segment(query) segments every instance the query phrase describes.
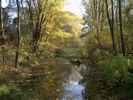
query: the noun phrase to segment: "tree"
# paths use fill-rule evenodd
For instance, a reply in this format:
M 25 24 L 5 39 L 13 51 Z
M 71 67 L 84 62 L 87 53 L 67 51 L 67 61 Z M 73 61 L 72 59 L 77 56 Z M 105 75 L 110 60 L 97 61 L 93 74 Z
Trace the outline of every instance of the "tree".
M 3 17 L 2 14 L 3 16 L 2 7 L 2 0 L 0 0 L 0 37 L 2 40 L 3 36 Z
M 16 0 L 17 8 L 17 41 L 16 50 L 15 63 L 15 68 L 19 67 L 18 66 L 19 53 L 20 41 L 20 1 L 18 0 Z
M 104 2 L 101 0 L 84 0 L 84 4 L 86 8 L 86 14 L 85 19 L 86 23 L 84 24 L 87 24 L 90 28 L 91 26 L 90 30 L 92 30 L 94 32 L 95 36 L 96 39 L 99 46 L 99 48 L 102 44 L 101 42 L 101 38 L 100 38 L 102 33 L 103 27 L 103 23 L 102 23 L 104 20 L 103 21 L 104 17 Z
M 109 7 L 108 4 L 108 0 L 105 0 L 106 10 L 108 22 L 109 26 L 112 39 L 112 47 L 116 55 L 116 53 L 117 53 L 115 40 L 114 29 L 114 4 L 113 0 L 111 0 L 111 12 L 112 16 L 111 14 L 112 18 L 110 18 L 109 9 L 108 11 Z
M 124 57 L 126 55 L 125 44 L 124 39 L 123 30 L 122 17 L 122 1 L 120 0 L 118 0 L 119 14 L 119 25 L 120 33 L 121 43 L 121 47 L 123 55 Z

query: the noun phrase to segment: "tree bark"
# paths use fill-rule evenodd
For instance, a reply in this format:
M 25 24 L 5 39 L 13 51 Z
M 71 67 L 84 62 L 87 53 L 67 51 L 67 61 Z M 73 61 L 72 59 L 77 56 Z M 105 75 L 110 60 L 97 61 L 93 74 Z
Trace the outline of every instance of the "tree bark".
M 124 57 L 126 55 L 125 44 L 123 32 L 122 18 L 122 11 L 121 7 L 122 9 L 121 0 L 118 0 L 119 10 L 119 28 L 121 41 L 121 47 L 123 55 Z
M 2 40 L 3 36 L 3 24 L 2 11 L 2 0 L 0 0 L 0 37 Z
M 20 5 L 19 0 L 16 0 L 17 6 L 17 14 L 18 18 L 17 23 L 17 46 L 16 50 L 15 63 L 15 68 L 19 67 L 18 66 L 18 63 L 19 53 L 20 39 Z
M 116 43 L 115 42 L 114 29 L 114 4 L 113 0 L 111 0 L 111 9 L 112 19 L 112 21 L 110 17 L 108 7 L 109 9 L 108 5 L 108 1 L 106 0 L 105 0 L 106 10 L 107 17 L 109 26 L 112 39 L 112 47 L 115 53 L 116 54 L 117 54 Z

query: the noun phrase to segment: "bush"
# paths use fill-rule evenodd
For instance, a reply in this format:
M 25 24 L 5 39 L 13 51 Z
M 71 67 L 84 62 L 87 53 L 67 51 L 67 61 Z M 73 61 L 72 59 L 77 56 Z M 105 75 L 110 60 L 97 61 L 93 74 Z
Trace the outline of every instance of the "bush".
M 133 72 L 132 74 L 133 66 L 133 62 L 132 58 L 125 57 L 121 56 L 117 56 L 109 58 L 108 59 L 101 62 L 100 65 L 100 67 L 101 65 L 105 75 L 105 78 L 109 83 L 110 84 L 112 85 L 112 90 L 113 94 L 116 94 L 123 97 L 124 96 L 129 97 L 133 97 Z
M 132 57 L 124 57 L 120 55 L 116 56 L 105 56 L 104 59 L 101 59 L 97 60 L 96 66 L 94 66 L 90 67 L 90 71 L 89 72 L 84 78 L 84 82 L 86 83 L 87 99 L 90 100 L 97 100 L 97 98 L 99 98 L 98 100 L 110 100 L 110 98 L 112 98 L 111 100 L 122 100 L 120 99 L 128 100 L 133 99 L 133 61 Z

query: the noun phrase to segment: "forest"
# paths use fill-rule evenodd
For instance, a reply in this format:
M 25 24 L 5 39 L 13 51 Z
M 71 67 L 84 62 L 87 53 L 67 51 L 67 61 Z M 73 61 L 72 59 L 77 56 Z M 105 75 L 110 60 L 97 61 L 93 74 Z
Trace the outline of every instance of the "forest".
M 0 0 L 0 100 L 133 100 L 133 0 L 81 0 L 81 4 L 84 10 L 79 12 L 83 14 L 78 16 L 78 15 L 69 10 L 65 10 L 66 3 L 72 1 L 75 3 L 69 8 L 76 12 L 74 8 L 78 1 L 79 0 Z

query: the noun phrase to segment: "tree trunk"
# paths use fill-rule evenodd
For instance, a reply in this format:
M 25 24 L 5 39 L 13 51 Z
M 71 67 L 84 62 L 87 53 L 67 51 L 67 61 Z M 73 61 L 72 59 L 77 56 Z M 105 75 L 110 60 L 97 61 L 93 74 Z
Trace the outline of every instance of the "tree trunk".
M 121 4 L 121 0 L 118 0 L 119 10 L 119 28 L 121 41 L 121 47 L 123 55 L 124 57 L 126 54 L 125 45 L 123 32 L 122 19 L 122 9 L 120 8 L 122 8 Z
M 112 19 L 112 21 L 110 17 L 108 7 L 109 9 L 108 5 L 108 1 L 106 0 L 105 0 L 106 10 L 108 22 L 109 26 L 112 39 L 112 47 L 116 55 L 117 53 L 117 51 L 115 42 L 114 29 L 114 9 L 113 0 L 111 0 L 111 9 Z
M 4 40 L 4 36 L 3 25 L 3 13 L 2 4 L 2 0 L 0 0 L 0 37 L 3 41 Z
M 2 38 L 2 32 L 3 34 L 2 29 L 3 31 L 2 26 L 2 0 L 0 0 L 0 38 Z
M 3 45 L 5 41 L 4 38 L 3 24 L 3 18 L 2 5 L 2 0 L 0 0 L 0 41 L 1 43 L 0 44 Z M 5 52 L 4 47 L 5 46 L 1 47 L 2 51 L 2 56 L 3 62 L 2 60 L 4 66 L 5 62 L 5 57 L 4 50 Z
M 16 0 L 17 6 L 17 14 L 18 18 L 17 23 L 17 46 L 16 50 L 15 63 L 15 68 L 19 67 L 18 66 L 18 63 L 19 53 L 20 39 L 20 5 L 19 0 Z

